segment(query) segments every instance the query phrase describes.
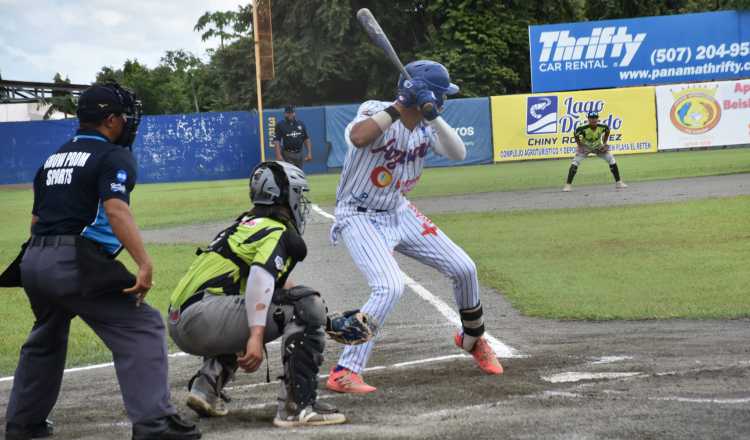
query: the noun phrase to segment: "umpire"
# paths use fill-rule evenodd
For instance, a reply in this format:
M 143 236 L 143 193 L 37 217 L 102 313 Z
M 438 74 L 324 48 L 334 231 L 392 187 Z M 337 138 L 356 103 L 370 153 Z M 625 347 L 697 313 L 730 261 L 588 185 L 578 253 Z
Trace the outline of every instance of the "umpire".
M 130 150 L 140 119 L 140 103 L 133 94 L 116 84 L 90 86 L 80 97 L 77 113 L 81 125 L 75 136 L 47 159 L 37 172 L 34 181 L 34 199 L 31 223 L 31 236 L 20 264 L 21 282 L 29 299 L 36 320 L 29 336 L 22 348 L 7 409 L 6 439 L 25 439 L 47 437 L 52 434 L 51 425 L 46 419 L 56 402 L 62 382 L 71 320 L 78 315 L 102 339 L 111 351 L 126 411 L 133 425 L 133 439 L 198 439 L 201 435 L 195 426 L 182 420 L 171 403 L 167 377 L 167 352 L 164 323 L 158 311 L 142 302 L 152 285 L 152 262 L 144 247 L 129 207 L 129 196 L 135 186 L 136 164 Z M 138 266 L 137 276 L 133 276 L 115 257 L 124 246 Z
M 296 119 L 296 115 L 295 108 L 290 105 L 285 108 L 285 116 L 284 120 L 276 126 L 274 141 L 276 156 L 276 160 L 288 162 L 303 170 L 303 162 L 312 161 L 312 146 L 304 124 L 302 121 Z M 304 155 L 303 148 L 303 144 L 307 149 L 307 155 Z

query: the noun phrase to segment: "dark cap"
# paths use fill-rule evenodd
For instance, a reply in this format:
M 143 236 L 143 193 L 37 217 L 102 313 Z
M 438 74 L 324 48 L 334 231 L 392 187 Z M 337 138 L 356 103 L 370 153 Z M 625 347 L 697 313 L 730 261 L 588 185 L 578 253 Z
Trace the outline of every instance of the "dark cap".
M 295 112 L 295 107 L 292 105 L 287 105 L 284 110 L 286 114 L 287 113 L 291 113 Z
M 77 115 L 82 121 L 89 121 L 96 122 L 101 120 L 112 113 L 117 114 L 125 112 L 122 102 L 116 91 L 111 87 L 100 85 L 93 85 L 84 91 L 78 100 Z
M 593 112 L 588 112 L 587 117 L 590 119 L 597 119 L 599 118 L 599 114 L 597 112 L 591 111 Z

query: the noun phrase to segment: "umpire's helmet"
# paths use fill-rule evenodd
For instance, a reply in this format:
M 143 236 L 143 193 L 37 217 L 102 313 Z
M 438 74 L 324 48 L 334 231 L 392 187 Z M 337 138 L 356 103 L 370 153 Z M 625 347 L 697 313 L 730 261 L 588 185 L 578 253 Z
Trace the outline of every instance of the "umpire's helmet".
M 297 167 L 289 163 L 280 161 L 261 162 L 251 173 L 250 184 L 250 197 L 253 205 L 272 206 L 276 205 L 288 207 L 293 215 L 294 224 L 299 234 L 303 234 L 309 209 L 309 202 L 304 194 L 309 191 L 309 187 L 304 172 Z
M 81 122 L 98 124 L 111 114 L 122 114 L 128 116 L 120 137 L 114 143 L 131 148 L 136 136 L 138 127 L 140 123 L 142 110 L 141 102 L 133 92 L 120 86 L 115 82 L 93 85 L 84 91 L 79 98 L 77 106 L 77 116 Z
M 447 96 L 455 94 L 459 92 L 459 87 L 451 82 L 448 70 L 441 64 L 437 62 L 429 60 L 418 60 L 410 63 L 405 66 L 406 71 L 411 75 L 412 79 L 418 79 L 424 81 L 433 92 L 437 98 L 438 109 L 441 109 Z M 406 79 L 403 74 L 399 76 L 398 89 L 402 89 Z

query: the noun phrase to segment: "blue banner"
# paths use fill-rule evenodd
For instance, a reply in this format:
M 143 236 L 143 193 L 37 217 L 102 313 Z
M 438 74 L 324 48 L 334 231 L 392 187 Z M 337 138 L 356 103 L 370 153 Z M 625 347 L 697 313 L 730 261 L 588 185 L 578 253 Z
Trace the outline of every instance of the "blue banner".
M 33 182 L 36 171 L 46 158 L 74 135 L 78 125 L 78 119 L 69 119 L 65 120 L 51 120 L 45 121 L 0 123 L 0 175 L 0 184 L 10 184 L 29 183 Z
M 247 112 L 227 112 L 178 115 L 144 116 L 133 149 L 138 165 L 138 183 L 246 178 L 260 159 L 257 116 Z M 31 183 L 38 168 L 45 158 L 56 150 L 74 135 L 78 125 L 77 118 L 57 121 L 41 121 L 6 123 L 0 124 L 0 184 Z
M 750 76 L 750 11 L 723 11 L 718 12 L 534 26 L 529 27 L 532 92 L 544 92 L 616 87 L 740 78 Z
M 144 117 L 139 130 L 133 149 L 139 168 L 138 182 L 144 183 L 228 179 L 249 177 L 250 171 L 260 160 L 260 154 L 257 115 L 246 112 L 224 112 L 222 113 L 201 113 Z
M 326 112 L 324 107 L 298 107 L 296 110 L 296 118 L 304 123 L 309 137 L 311 141 L 313 153 L 313 160 L 309 162 L 304 162 L 303 169 L 306 174 L 326 173 L 328 169 L 326 162 L 329 150 L 329 146 L 326 140 L 326 121 L 325 123 Z M 284 113 L 283 109 L 264 109 L 263 117 L 266 122 L 264 129 L 265 146 L 266 146 L 265 156 L 266 160 L 275 160 L 275 154 L 273 142 L 276 124 L 284 120 Z
M 426 167 L 467 165 L 471 164 L 490 163 L 493 159 L 493 152 L 489 105 L 489 98 L 448 99 L 442 116 L 459 135 L 465 143 L 467 150 L 467 155 L 464 161 L 457 162 L 441 157 L 430 150 L 427 156 Z M 342 167 L 348 147 L 344 137 L 344 129 L 355 117 L 359 105 L 326 106 L 326 114 L 327 138 L 332 147 L 328 158 L 328 167 L 337 168 Z

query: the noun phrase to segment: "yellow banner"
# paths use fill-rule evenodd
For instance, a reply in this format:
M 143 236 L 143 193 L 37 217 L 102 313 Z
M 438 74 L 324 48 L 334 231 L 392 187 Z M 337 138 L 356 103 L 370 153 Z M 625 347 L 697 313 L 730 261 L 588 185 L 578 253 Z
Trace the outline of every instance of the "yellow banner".
M 577 149 L 574 134 L 576 127 L 587 123 L 587 113 L 598 112 L 600 122 L 610 127 L 611 132 L 608 144 L 614 154 L 657 152 L 657 137 L 654 87 L 634 87 L 632 88 L 582 91 L 526 95 L 492 96 L 491 101 L 494 153 L 495 162 L 551 158 L 572 157 Z

